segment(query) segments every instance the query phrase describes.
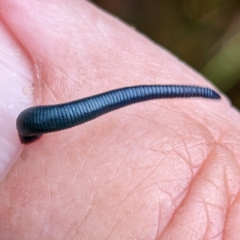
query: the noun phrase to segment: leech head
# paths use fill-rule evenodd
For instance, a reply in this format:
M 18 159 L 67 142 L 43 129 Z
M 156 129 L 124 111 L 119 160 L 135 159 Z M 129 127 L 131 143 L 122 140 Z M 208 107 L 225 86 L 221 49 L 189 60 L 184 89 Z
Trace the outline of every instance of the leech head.
M 41 137 L 41 135 L 27 136 L 23 136 L 19 134 L 19 138 L 22 144 L 27 144 L 31 143 Z
M 38 119 L 39 119 L 37 114 L 36 107 L 30 107 L 32 108 L 28 108 L 22 111 L 17 118 L 16 125 L 18 131 L 19 137 L 20 140 L 22 144 L 26 144 L 31 143 L 41 137 L 42 133 L 41 134 L 41 129 L 38 129 L 38 125 L 39 125 L 38 121 L 35 120 Z M 31 130 L 32 130 L 31 126 L 34 125 L 34 129 L 33 133 Z

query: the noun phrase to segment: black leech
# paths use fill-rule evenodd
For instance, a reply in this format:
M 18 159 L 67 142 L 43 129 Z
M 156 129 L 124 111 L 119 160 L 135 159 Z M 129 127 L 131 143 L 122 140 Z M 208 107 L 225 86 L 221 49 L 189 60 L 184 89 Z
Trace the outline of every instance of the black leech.
M 200 97 L 212 99 L 220 99 L 220 95 L 213 90 L 206 88 L 193 86 L 175 85 L 144 85 L 140 86 L 128 87 L 114 90 L 100 94 L 63 104 L 52 105 L 31 107 L 20 113 L 17 119 L 17 129 L 22 143 L 29 143 L 39 138 L 42 134 L 61 130 L 73 127 L 91 120 L 111 111 L 136 103 L 153 99 L 166 98 L 179 98 Z

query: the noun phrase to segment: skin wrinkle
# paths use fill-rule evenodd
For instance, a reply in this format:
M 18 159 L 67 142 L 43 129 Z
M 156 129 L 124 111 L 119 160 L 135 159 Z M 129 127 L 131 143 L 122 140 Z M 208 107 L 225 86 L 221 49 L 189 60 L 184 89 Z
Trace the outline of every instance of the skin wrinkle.
M 205 203 L 204 199 L 202 199 L 202 205 L 205 210 L 204 212 L 205 214 L 206 219 L 205 223 L 206 221 L 205 226 L 206 224 L 205 231 L 203 237 L 203 239 L 206 239 L 210 237 L 208 236 L 209 230 L 209 224 L 208 224 L 210 221 L 209 212 L 206 204 Z
M 222 233 L 222 239 L 226 239 L 225 234 L 226 236 L 226 230 L 227 220 L 229 216 L 229 211 L 230 213 L 231 206 L 229 206 L 226 211 L 224 219 L 224 225 L 223 223 L 224 227 Z
M 211 132 L 211 126 L 205 125 L 199 121 L 198 122 L 198 118 L 194 118 L 194 117 L 189 114 L 191 113 L 186 113 L 186 118 L 190 121 L 188 122 L 193 122 L 197 129 L 200 128 L 198 129 L 203 129 L 207 132 L 206 135 L 206 136 L 210 136 L 213 140 L 215 139 L 214 135 Z M 194 136 L 194 133 L 193 134 Z M 218 137 L 219 139 L 219 136 Z
M 131 193 L 130 192 L 130 194 L 131 194 Z
M 120 142 L 121 145 L 119 146 L 119 140 L 117 144 L 118 144 L 118 150 L 121 149 L 123 149 L 125 153 L 126 151 L 126 146 L 127 146 L 131 143 L 131 139 L 127 139 L 127 143 L 126 140 L 122 145 L 122 142 Z M 100 161 L 95 163 L 95 168 L 97 168 L 105 163 L 105 159 L 104 158 Z M 112 142 L 110 143 L 112 143 L 116 142 L 120 136 L 120 134 L 114 134 L 114 139 L 110 141 Z M 95 155 L 100 155 L 104 156 L 105 152 L 104 148 L 103 150 L 102 148 L 101 151 L 96 153 Z M 107 143 L 105 144 L 102 139 L 103 146 L 104 145 L 108 146 L 109 145 L 109 141 L 105 142 Z M 116 154 L 113 150 L 113 158 L 116 157 Z M 107 136 L 106 139 L 107 141 L 109 138 L 109 136 Z M 124 141 L 125 140 L 125 138 L 123 135 L 120 137 L 124 137 Z M 121 153 L 122 155 L 122 150 Z M 112 138 L 112 135 L 111 136 Z
M 231 207 L 234 203 L 237 197 L 240 192 L 239 181 L 240 183 L 239 179 L 238 177 L 238 182 L 236 182 L 234 181 L 236 186 L 238 186 L 238 189 L 236 193 L 232 193 L 232 191 L 230 189 L 229 183 L 226 181 L 230 178 L 227 177 L 228 173 L 227 172 L 227 168 L 225 168 L 224 171 L 224 178 L 225 182 L 224 180 L 225 189 L 227 189 L 227 193 L 229 193 L 228 209 L 231 208 Z
M 69 94 L 71 92 L 63 86 L 64 74 L 65 74 L 63 70 L 57 68 L 57 70 L 52 67 L 50 68 L 52 69 L 48 70 L 41 64 L 38 64 L 39 71 L 38 77 L 41 84 L 40 84 L 42 91 L 42 100 L 41 104 L 47 103 L 50 104 L 54 99 L 54 103 L 58 103 L 64 101 Z M 48 79 L 58 79 L 58 81 L 52 82 L 50 83 Z M 68 82 L 70 78 L 71 79 L 69 75 L 68 77 Z
M 229 208 L 233 207 L 231 206 L 234 205 L 235 201 L 240 194 L 240 188 L 239 188 L 237 193 L 235 194 L 231 194 L 231 200 L 230 198 Z M 230 194 L 230 192 L 229 187 L 226 181 L 225 182 L 226 188 Z M 226 177 L 225 179 L 227 179 Z
M 159 232 L 160 230 L 160 223 L 157 225 L 159 225 L 158 230 L 158 232 L 156 232 L 157 237 L 160 238 L 161 238 L 161 236 L 165 234 L 165 232 L 170 224 L 171 224 L 172 220 L 176 217 L 175 216 L 179 210 L 180 208 L 181 210 L 181 206 L 184 202 L 185 198 L 187 198 L 187 193 L 188 195 L 189 189 L 188 191 L 186 186 L 185 191 L 182 192 L 186 194 L 185 195 L 180 202 L 181 203 L 177 205 L 179 206 L 176 206 L 174 211 L 171 212 L 172 217 L 170 217 L 167 221 L 167 222 L 163 228 L 161 228 L 161 232 Z M 171 198 L 174 199 L 171 195 L 170 194 Z M 173 202 L 171 203 L 174 203 L 174 200 L 171 201 Z
M 86 222 L 91 211 L 91 207 L 88 212 L 82 221 L 78 224 L 77 225 L 77 226 L 71 235 L 72 239 L 74 239 L 81 234 L 79 234 L 81 231 L 81 225 L 82 227 L 85 222 Z
M 118 146 L 118 150 L 124 150 L 120 152 L 123 154 L 123 159 L 126 159 L 126 157 L 129 149 L 130 151 L 133 145 L 136 145 L 136 139 L 137 139 L 141 136 L 143 136 L 146 132 L 147 134 L 147 130 L 143 129 L 142 132 L 141 132 L 135 136 L 133 135 L 125 140 L 125 137 L 123 142 L 122 140 L 121 142 L 121 138 L 123 138 L 123 133 L 115 134 L 114 138 L 110 143 L 109 141 L 107 145 L 111 145 L 112 143 L 117 142 Z M 124 126 L 128 127 L 127 128 L 128 130 L 129 126 L 128 124 Z M 114 151 L 113 154 L 115 154 Z M 136 123 L 137 119 L 135 122 Z
M 214 137 L 211 133 L 209 128 L 206 128 L 206 127 L 201 124 L 203 123 L 198 122 L 195 118 L 195 123 L 196 123 L 198 128 L 200 129 L 204 129 L 204 133 L 206 129 L 207 134 L 206 132 L 206 136 L 209 136 L 211 140 L 212 141 L 209 141 L 210 142 L 210 146 L 208 152 L 211 152 L 211 149 L 215 147 L 215 146 L 219 141 L 219 137 L 218 135 L 218 139 L 214 138 Z M 209 145 L 208 141 L 205 143 L 208 143 L 208 147 Z M 206 160 L 203 162 L 202 163 L 203 165 Z M 206 155 L 208 155 L 207 153 Z M 207 159 L 206 157 L 205 159 Z
M 225 189 L 226 187 L 228 194 L 229 192 L 230 200 L 228 202 L 228 209 L 231 208 L 231 207 L 235 201 L 240 192 L 239 182 L 240 182 L 240 181 L 236 183 L 236 184 L 238 187 L 237 193 L 231 193 L 229 185 L 227 182 L 228 177 L 227 179 L 226 175 L 227 177 L 226 170 L 227 169 L 224 169 L 224 173 L 225 179 L 224 177 Z
M 143 181 L 144 183 L 144 179 L 145 179 L 150 175 L 152 175 L 150 174 L 152 173 L 148 174 L 148 176 L 147 176 L 138 183 L 135 188 L 134 188 L 130 191 L 129 192 L 125 198 L 118 204 L 116 208 L 115 213 L 116 214 L 121 205 L 125 202 L 126 202 L 126 201 L 130 196 L 131 198 L 132 193 L 136 191 L 137 192 L 138 192 L 137 190 L 141 184 Z M 114 214 L 113 217 L 114 219 Z
M 78 234 L 80 230 L 79 230 L 81 225 L 83 225 L 88 218 L 92 208 L 90 207 L 89 207 L 87 212 L 86 212 L 85 216 L 80 223 L 75 221 L 74 223 L 77 224 L 73 227 L 75 228 L 71 228 L 71 226 L 69 226 L 69 230 L 66 232 L 64 240 L 65 239 L 75 239 L 76 235 Z M 75 202 L 80 201 L 80 199 L 75 199 L 71 205 L 71 210 L 69 207 L 69 211 L 70 213 L 72 208 L 73 210 L 74 209 L 76 205 Z M 76 229 L 74 232 L 73 229 Z
M 95 210 L 93 209 L 95 208 L 90 208 L 88 212 L 88 216 L 87 214 L 86 216 L 82 222 L 80 223 L 82 224 L 77 226 L 79 227 L 77 227 L 75 232 L 74 237 L 78 235 L 80 235 L 81 230 L 81 226 L 82 226 L 86 223 L 87 225 L 86 221 L 87 222 L 89 217 L 90 219 L 91 219 L 91 215 L 90 218 L 89 216 L 91 212 L 92 209 Z M 94 197 L 92 201 L 92 203 L 94 202 L 97 196 L 98 191 L 94 196 Z M 103 217 L 101 216 L 99 217 L 97 218 L 99 219 Z M 95 205 L 93 204 L 92 204 L 93 206 Z
M 224 226 L 225 226 L 226 226 L 226 222 L 228 217 L 229 209 L 231 208 L 232 202 L 234 202 L 235 199 L 233 198 L 232 200 L 231 198 L 229 202 L 228 200 L 228 206 L 225 213 L 224 222 Z M 224 177 L 225 175 L 224 180 L 225 189 L 226 189 L 229 194 L 230 192 L 229 187 L 226 181 L 227 180 L 226 175 L 226 169 L 224 169 Z M 224 227 L 223 232 L 223 237 L 224 235 L 224 229 L 226 228 Z
M 154 121 L 153 118 L 151 118 L 154 114 L 148 116 L 140 115 L 136 112 L 136 114 L 134 111 L 133 115 L 137 117 L 138 117 L 138 118 L 140 121 L 143 120 L 155 125 L 159 124 L 157 123 L 159 122 Z M 133 117 L 131 116 L 132 114 L 131 113 L 127 115 L 129 115 L 129 118 Z
M 27 50 L 26 48 L 26 51 L 27 55 L 28 55 L 33 67 L 33 71 L 32 71 L 34 83 L 33 89 L 34 101 L 35 104 L 40 104 L 42 99 L 43 99 L 43 95 L 41 77 L 41 73 L 39 65 L 36 64 L 36 63 Z
M 188 229 L 190 229 L 190 231 L 194 234 L 196 239 L 210 239 L 206 237 L 207 233 L 207 231 L 208 226 L 206 223 L 205 225 L 207 225 L 206 228 L 205 226 L 205 231 L 203 236 L 199 236 L 199 234 L 195 231 L 194 230 L 188 227 Z M 207 220 L 209 219 L 208 212 L 206 207 L 204 203 L 203 205 L 202 201 L 201 204 L 205 210 L 204 215 L 206 219 L 205 223 L 206 222 L 208 222 Z M 186 225 L 182 226 L 185 227 L 186 227 Z
M 159 220 L 156 222 L 158 222 L 155 235 L 154 238 L 155 239 L 159 238 L 160 236 L 159 232 L 160 234 L 160 223 L 161 217 L 160 217 L 162 212 L 160 200 L 159 198 L 159 208 L 157 220 Z
M 195 123 L 197 124 L 196 129 L 199 126 L 200 129 L 203 129 L 207 131 L 207 134 L 205 135 L 211 135 L 209 136 L 213 137 L 210 131 L 212 129 L 208 127 L 210 126 L 202 125 L 204 124 L 200 122 L 199 123 L 198 118 L 194 118 L 191 114 L 190 116 L 190 113 L 184 111 L 184 108 L 182 108 L 180 113 L 180 111 L 175 111 L 175 108 L 173 111 L 173 108 L 171 112 L 177 113 L 181 115 L 187 119 L 189 120 L 189 122 Z M 164 105 L 163 104 L 163 108 L 166 109 L 168 108 L 164 107 Z M 186 125 L 185 127 L 187 128 L 188 126 Z
M 123 176 L 121 176 L 117 178 L 116 177 L 117 174 L 119 170 L 121 165 L 123 165 L 123 161 L 120 161 L 117 166 L 115 170 L 109 180 L 107 184 L 112 182 L 113 180 L 121 178 Z M 128 174 L 127 172 L 126 175 Z
M 185 160 L 188 164 L 191 169 L 191 172 L 194 172 L 192 171 L 199 167 L 200 164 L 195 165 L 193 161 L 192 163 L 190 160 L 192 157 L 191 158 L 190 154 L 188 150 L 188 157 L 190 158 L 185 158 L 178 152 L 173 149 L 172 151 L 173 151 L 180 156 L 180 157 L 185 159 Z M 195 149 L 195 147 L 200 146 L 204 146 L 205 144 L 205 142 L 201 142 L 203 143 L 198 143 L 195 145 L 190 147 L 189 145 L 188 149 L 190 150 L 191 149 Z M 181 147 L 180 145 L 179 147 Z
M 83 220 L 82 219 L 81 223 L 79 223 L 77 228 L 76 229 L 75 234 L 73 234 L 73 238 L 79 234 L 81 227 L 82 225 L 83 227 L 83 223 L 84 225 L 86 221 L 87 223 L 88 217 L 92 211 L 93 209 L 94 208 L 90 208 L 87 213 Z M 96 199 L 98 194 L 102 188 L 103 188 L 107 185 L 104 185 L 100 186 L 92 198 L 91 203 L 92 206 L 98 205 L 93 203 L 95 202 L 99 202 Z
M 42 234 L 41 237 L 44 237 L 45 233 L 46 235 L 46 230 L 44 230 L 48 227 L 44 227 L 48 225 L 45 223 L 49 222 L 50 215 L 51 209 L 51 205 L 54 205 L 52 200 L 51 193 L 51 188 L 49 184 L 48 185 L 48 192 L 49 190 L 48 199 L 48 207 L 43 216 L 42 224 L 40 228 L 42 230 L 41 233 Z M 48 231 L 47 232 L 48 234 Z
M 190 169 L 194 168 L 193 167 L 191 160 L 190 162 L 191 157 L 189 152 L 188 149 L 187 145 L 185 141 L 177 131 L 176 133 L 178 137 L 178 138 L 182 140 L 182 141 L 180 142 L 184 144 L 179 144 L 179 146 L 173 147 L 175 148 L 171 150 L 174 151 L 179 157 L 180 155 L 180 158 L 184 159 L 187 164 L 188 164 Z M 182 154 L 175 149 L 179 148 L 182 149 L 182 147 L 183 145 L 186 153 L 187 153 L 187 157 L 189 158 L 187 158 L 183 156 L 182 155 Z
M 231 220 L 231 219 L 229 220 L 230 216 L 229 215 L 231 214 L 232 210 L 232 208 L 236 208 L 234 207 L 240 203 L 238 201 L 240 197 L 240 193 L 239 191 L 237 195 L 236 193 L 236 196 L 234 200 L 234 203 L 233 201 L 231 205 L 228 209 L 227 214 L 225 217 L 225 222 L 228 228 L 228 223 L 227 225 L 228 221 L 232 221 Z M 223 234 L 223 239 L 227 239 L 226 235 L 230 235 L 228 233 L 229 229 L 225 228 Z
M 98 141 L 96 134 L 93 135 L 91 135 L 91 140 L 92 140 L 90 144 L 88 149 L 87 150 L 87 154 L 89 154 L 89 155 L 94 157 L 95 156 L 100 153 L 95 153 L 96 149 L 95 148 L 94 143 Z
M 190 168 L 190 163 L 189 159 L 191 159 L 190 154 L 188 150 L 187 145 L 183 137 L 182 142 L 185 149 L 185 151 L 187 154 L 188 158 L 184 158 L 183 155 L 182 157 L 180 153 L 176 151 L 176 147 L 175 150 L 174 149 L 175 153 L 180 154 L 178 155 L 186 161 L 184 162 L 187 162 Z M 178 137 L 181 138 L 181 137 L 177 132 Z
M 189 230 L 189 232 L 193 233 L 194 236 L 195 234 L 195 239 L 199 239 L 198 236 L 198 234 L 196 233 L 197 232 L 185 225 L 182 227 L 185 228 Z M 203 239 L 205 239 L 204 237 Z
M 114 136 L 114 139 L 112 139 L 108 142 L 107 143 L 108 146 L 110 146 L 114 143 L 116 142 L 120 142 L 120 143 L 122 145 L 118 146 L 118 149 L 121 149 L 126 150 L 125 147 L 133 143 L 134 141 L 135 140 L 140 137 L 144 135 L 147 131 L 148 130 L 141 130 L 141 132 L 136 136 L 131 136 L 125 140 L 123 144 L 120 141 L 120 140 L 122 136 L 122 134 L 118 134 Z M 128 128 L 130 126 L 128 125 L 124 125 Z
M 215 206 L 214 204 L 213 206 Z
M 202 181 L 203 180 L 209 183 L 215 187 L 218 191 L 222 188 L 218 186 L 214 183 L 214 182 L 209 179 L 202 177 Z M 214 180 L 215 180 L 215 179 L 214 178 Z
M 115 229 L 116 229 L 119 224 L 121 220 L 119 218 L 118 222 L 117 220 L 115 224 L 112 228 L 112 229 L 106 237 L 106 239 L 111 239 L 111 235 L 113 234 Z
M 43 79 L 42 84 L 42 88 L 44 88 L 44 91 L 47 92 L 48 95 L 52 97 L 51 98 L 56 102 L 60 102 L 59 101 L 56 95 L 52 89 L 51 91 L 51 89 L 48 85 L 47 81 L 44 81 Z
M 189 168 L 191 175 L 191 179 L 194 175 L 194 173 L 192 168 L 191 165 L 190 161 L 189 161 L 179 154 L 180 153 L 174 150 L 173 151 L 178 155 L 179 155 L 180 158 L 184 160 L 184 162 L 186 162 Z M 191 159 L 190 157 L 189 159 Z
M 154 239 L 156 239 L 156 236 L 158 236 L 160 231 L 160 219 L 162 219 L 166 222 L 167 220 L 168 219 L 164 219 L 162 217 L 160 218 L 162 212 L 162 203 L 161 205 L 162 200 L 159 199 L 158 203 L 159 207 L 158 216 L 157 214 L 156 220 L 157 220 L 155 225 L 153 226 L 157 225 L 156 226 L 155 230 L 156 228 L 155 235 L 156 235 Z M 165 195 L 165 199 L 168 199 L 167 201 L 171 203 L 172 205 L 173 203 L 173 207 L 175 207 L 174 200 L 172 197 L 172 196 L 169 192 L 165 191 L 157 185 L 156 186 L 159 190 L 158 196 L 160 197 L 160 194 L 162 199 L 163 197 L 163 192 Z M 167 225 L 167 224 L 168 223 L 164 224 Z M 167 200 L 163 200 L 165 201 Z
M 198 170 L 198 172 L 197 170 L 194 176 L 193 174 L 191 181 L 189 181 L 189 184 L 185 186 L 186 191 L 185 195 L 180 202 L 173 212 L 171 214 L 172 217 L 168 219 L 168 225 L 167 223 L 164 229 L 163 228 L 160 236 L 158 232 L 159 237 L 165 233 L 167 229 L 167 228 L 175 218 L 175 217 L 177 214 L 177 213 L 185 203 L 185 201 L 188 197 L 188 196 L 191 191 L 192 186 L 195 181 L 196 178 L 198 177 L 202 170 L 204 166 L 204 162 L 206 162 L 206 160 L 205 160 Z M 208 156 L 211 154 L 211 150 L 206 157 L 207 160 Z
M 128 155 L 128 150 L 130 150 L 132 145 L 135 145 L 136 139 L 140 138 L 142 136 L 147 133 L 147 130 L 142 130 L 142 132 L 141 132 L 135 136 L 132 135 L 131 137 L 126 140 L 128 141 L 124 141 L 124 143 L 119 146 L 118 149 L 119 151 L 120 149 L 123 150 L 123 151 L 120 152 L 123 153 L 123 159 L 127 159 L 126 158 Z M 116 142 L 120 142 L 120 137 L 121 137 L 120 135 L 116 135 L 116 137 L 113 142 L 112 140 L 109 144 L 110 147 L 112 143 Z M 124 154 L 123 152 L 124 151 Z
M 209 215 L 209 211 L 208 206 L 212 204 L 210 204 L 204 201 L 204 198 L 203 201 L 205 204 L 202 205 L 204 206 L 207 219 L 207 224 L 204 237 L 202 238 L 204 239 L 208 239 L 209 237 L 209 233 L 211 233 L 211 231 L 209 229 L 209 224 L 211 221 L 211 219 Z M 222 235 L 223 232 L 222 231 L 224 226 L 223 224 L 222 229 L 219 233 L 216 233 L 216 235 Z M 211 236 L 211 239 L 214 239 L 215 237 L 216 236 Z M 215 205 L 212 206 L 216 207 Z
M 219 139 L 219 141 L 223 147 L 224 147 L 230 151 L 231 152 L 233 152 L 232 156 L 236 161 L 239 167 L 240 161 L 240 160 L 238 160 L 240 156 L 240 153 L 239 155 L 238 153 L 239 157 L 236 156 L 237 152 L 234 147 L 235 145 L 237 150 L 238 149 L 239 143 L 239 142 L 235 141 L 237 142 L 232 142 L 226 141 L 227 136 L 225 136 L 229 133 L 236 135 L 235 134 L 237 133 L 228 130 L 224 131 Z M 236 138 L 240 140 L 238 134 Z

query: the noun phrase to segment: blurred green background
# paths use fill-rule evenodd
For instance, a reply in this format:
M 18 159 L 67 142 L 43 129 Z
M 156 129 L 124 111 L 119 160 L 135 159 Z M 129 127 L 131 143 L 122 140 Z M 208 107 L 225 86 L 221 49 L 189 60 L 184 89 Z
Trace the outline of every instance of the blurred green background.
M 148 1 L 144 0 L 92 0 L 92 2 L 104 9 L 120 18 L 148 36 L 156 42 L 168 49 L 181 59 L 186 62 L 209 79 L 219 88 L 228 95 L 234 105 L 240 109 L 240 0 L 152 0 Z

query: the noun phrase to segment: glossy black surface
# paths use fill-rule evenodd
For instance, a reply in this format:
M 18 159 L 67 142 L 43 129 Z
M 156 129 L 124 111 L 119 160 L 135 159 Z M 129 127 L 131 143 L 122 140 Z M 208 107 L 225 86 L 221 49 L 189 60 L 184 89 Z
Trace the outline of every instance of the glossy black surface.
M 21 142 L 25 144 L 33 141 L 39 138 L 42 134 L 62 130 L 87 122 L 104 114 L 123 107 L 136 103 L 149 100 L 163 98 L 182 98 L 199 97 L 213 99 L 220 99 L 220 95 L 213 90 L 206 88 L 194 86 L 176 85 L 143 85 L 141 86 L 127 87 L 107 92 L 64 104 L 31 107 L 21 112 L 17 119 L 17 127 Z

